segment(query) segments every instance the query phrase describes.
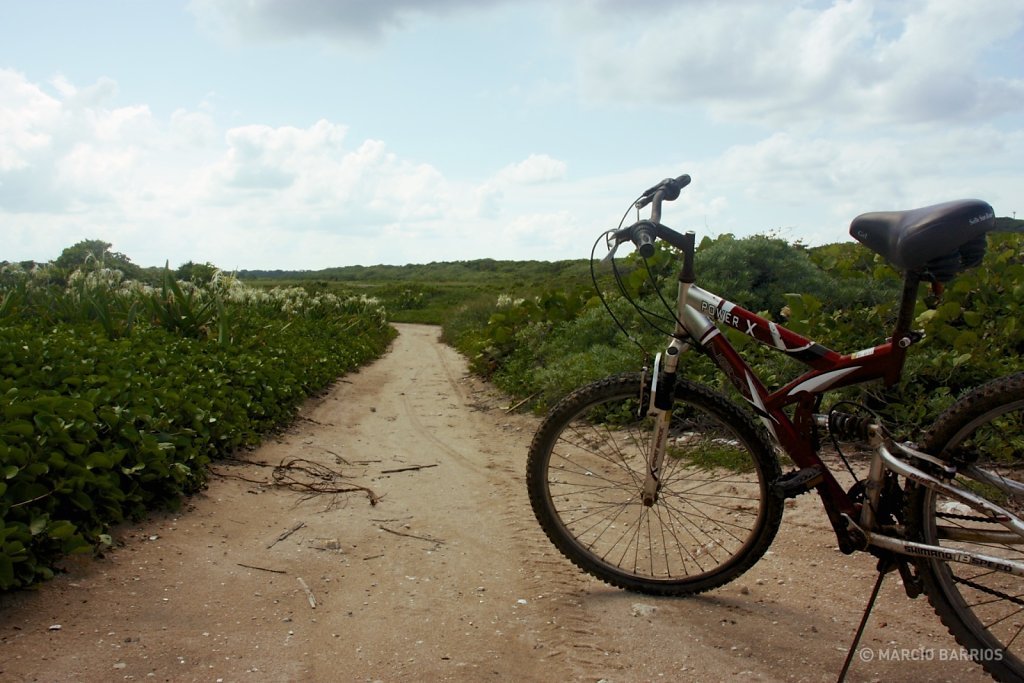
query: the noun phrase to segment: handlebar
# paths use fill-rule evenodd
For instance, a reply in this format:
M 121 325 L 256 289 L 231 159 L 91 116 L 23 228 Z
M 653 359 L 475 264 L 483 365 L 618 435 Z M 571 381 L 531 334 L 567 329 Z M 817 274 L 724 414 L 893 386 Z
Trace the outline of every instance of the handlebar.
M 655 252 L 654 242 L 660 238 L 684 253 L 684 264 L 680 279 L 685 282 L 695 282 L 693 259 L 695 247 L 695 236 L 693 232 L 688 232 L 684 235 L 660 223 L 661 205 L 663 201 L 672 201 L 679 197 L 680 191 L 692 181 L 689 175 L 684 174 L 676 178 L 667 178 L 644 192 L 634 204 L 635 208 L 640 209 L 652 204 L 651 216 L 650 220 L 641 220 L 631 226 L 612 232 L 608 241 L 613 243 L 613 249 L 623 242 L 632 241 L 641 257 L 648 258 Z

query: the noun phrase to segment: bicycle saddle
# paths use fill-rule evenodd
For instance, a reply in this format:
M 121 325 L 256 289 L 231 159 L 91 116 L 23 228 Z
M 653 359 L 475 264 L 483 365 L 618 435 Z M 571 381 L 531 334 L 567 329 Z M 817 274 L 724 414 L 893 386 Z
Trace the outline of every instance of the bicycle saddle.
M 994 228 L 994 211 L 988 203 L 975 199 L 964 199 L 911 210 L 864 213 L 851 222 L 850 235 L 901 270 L 928 270 L 938 281 L 946 281 L 962 270 L 979 264 L 985 250 L 985 234 Z

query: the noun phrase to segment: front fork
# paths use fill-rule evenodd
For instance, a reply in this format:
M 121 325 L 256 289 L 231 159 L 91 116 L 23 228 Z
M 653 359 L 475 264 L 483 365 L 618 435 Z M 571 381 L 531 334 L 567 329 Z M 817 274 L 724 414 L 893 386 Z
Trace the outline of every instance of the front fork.
M 681 353 L 688 348 L 688 344 L 677 339 L 673 339 L 666 352 L 656 357 L 652 374 L 652 384 L 648 415 L 654 419 L 655 423 L 648 452 L 647 468 L 641 496 L 644 505 L 650 507 L 656 503 L 661 486 L 661 476 L 670 430 L 677 368 Z

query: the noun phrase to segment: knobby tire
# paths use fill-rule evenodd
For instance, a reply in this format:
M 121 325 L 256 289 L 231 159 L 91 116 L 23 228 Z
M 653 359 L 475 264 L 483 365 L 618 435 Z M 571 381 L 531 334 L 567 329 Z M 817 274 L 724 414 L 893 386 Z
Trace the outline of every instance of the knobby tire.
M 918 561 L 918 569 L 931 605 L 962 647 L 997 680 L 1024 681 L 1024 577 L 967 564 L 928 559 Z M 1024 483 L 1024 372 L 991 381 L 961 398 L 938 418 L 922 439 L 922 449 L 956 463 L 971 461 L 1002 478 Z M 908 502 L 908 532 L 913 540 L 949 548 L 971 550 L 1006 559 L 1024 561 L 1024 544 L 962 539 L 969 530 L 1000 531 L 1003 526 L 985 519 L 972 509 L 923 486 L 912 486 Z M 998 504 L 1020 517 L 1024 517 L 1024 494 L 1010 494 L 960 469 L 956 483 Z
M 770 486 L 780 475 L 779 463 L 766 434 L 753 418 L 722 395 L 706 387 L 681 379 L 677 383 L 669 441 L 657 503 L 645 508 L 641 498 L 653 422 L 641 405 L 641 378 L 638 372 L 603 379 L 574 391 L 553 408 L 535 435 L 528 458 L 527 484 L 532 507 L 542 528 L 556 547 L 579 568 L 612 585 L 637 592 L 660 595 L 684 595 L 702 592 L 722 585 L 741 575 L 764 554 L 779 528 L 784 502 L 770 492 Z

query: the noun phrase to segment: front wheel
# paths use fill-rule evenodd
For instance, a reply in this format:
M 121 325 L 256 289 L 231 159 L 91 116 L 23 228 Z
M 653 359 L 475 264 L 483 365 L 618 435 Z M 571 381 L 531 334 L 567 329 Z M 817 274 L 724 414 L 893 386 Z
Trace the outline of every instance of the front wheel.
M 654 506 L 645 506 L 642 497 L 653 423 L 642 403 L 640 374 L 634 373 L 601 380 L 573 392 L 554 407 L 540 427 L 532 442 L 527 465 L 527 484 L 532 507 L 542 528 L 557 548 L 581 569 L 612 585 L 639 592 L 663 595 L 683 595 L 707 591 L 737 578 L 762 556 L 776 534 L 782 517 L 783 503 L 768 488 L 780 475 L 779 464 L 767 436 L 748 415 L 721 394 L 682 379 L 677 383 L 670 431 L 659 494 Z
M 1018 517 L 1024 517 L 1024 373 L 994 380 L 966 395 L 940 416 L 922 439 L 922 448 L 956 464 L 959 472 L 954 483 L 999 505 Z M 929 601 L 957 641 L 996 679 L 1010 681 L 1024 681 L 1024 578 L 993 569 L 931 559 L 917 562 Z M 910 537 L 928 544 L 980 553 L 1024 563 L 1024 544 L 1001 526 L 960 503 L 923 486 L 915 486 L 908 500 Z

